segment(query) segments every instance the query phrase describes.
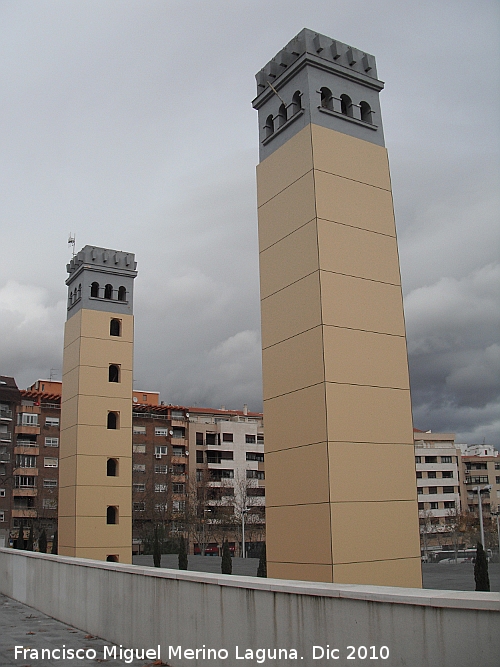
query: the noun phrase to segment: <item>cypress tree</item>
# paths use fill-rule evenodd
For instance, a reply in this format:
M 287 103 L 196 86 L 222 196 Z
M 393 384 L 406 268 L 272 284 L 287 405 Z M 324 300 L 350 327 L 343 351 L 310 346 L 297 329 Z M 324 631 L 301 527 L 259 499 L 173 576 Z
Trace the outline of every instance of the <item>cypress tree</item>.
M 56 555 L 57 555 L 58 551 L 58 532 L 57 529 L 54 533 L 53 539 L 52 543 L 51 554 Z
M 182 535 L 179 542 L 178 569 L 183 570 L 188 570 L 188 558 L 185 539 Z
M 38 539 L 38 544 L 39 552 L 42 553 L 46 553 L 47 551 L 47 538 L 45 529 L 43 529 Z
M 263 543 L 259 559 L 257 574 L 258 578 L 259 577 L 267 578 L 267 570 L 266 547 L 266 543 Z
M 490 591 L 490 587 L 487 557 L 482 544 L 478 541 L 477 546 L 476 557 L 474 567 L 474 575 L 476 587 L 475 591 Z
M 224 540 L 222 552 L 221 570 L 222 574 L 232 574 L 232 563 L 231 554 L 228 542 Z
M 35 550 L 34 549 L 34 541 L 33 528 L 33 524 L 31 524 L 29 532 L 26 550 L 31 551 Z
M 161 568 L 161 545 L 158 533 L 158 528 L 156 525 L 154 529 L 153 542 L 153 557 L 154 567 Z

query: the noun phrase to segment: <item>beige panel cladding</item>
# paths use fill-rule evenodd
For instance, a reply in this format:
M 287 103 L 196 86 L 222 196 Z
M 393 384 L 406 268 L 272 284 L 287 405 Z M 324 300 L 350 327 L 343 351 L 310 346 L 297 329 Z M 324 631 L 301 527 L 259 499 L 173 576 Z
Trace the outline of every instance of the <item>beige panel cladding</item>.
M 67 456 L 60 458 L 59 463 L 59 489 L 67 487 L 74 487 L 77 471 L 77 458 L 74 454 L 73 456 Z
M 316 443 L 327 442 L 325 403 L 325 388 L 324 383 L 264 401 L 264 418 L 266 426 L 265 447 L 266 453 Z M 299 419 L 291 419 L 292 415 L 297 415 Z
M 286 561 L 294 563 L 314 563 L 326 565 L 332 564 L 330 532 L 330 509 L 328 503 L 318 504 L 272 507 L 266 509 L 266 524 L 272 525 L 272 531 L 266 535 L 266 553 L 269 561 L 280 561 L 286 553 Z M 300 533 L 295 529 L 300 525 Z
M 77 369 L 80 362 L 80 349 L 81 339 L 80 337 L 71 342 L 64 348 L 63 363 L 63 378 L 73 369 Z M 66 400 L 66 391 L 63 383 L 62 392 L 62 400 Z
M 409 390 L 395 389 L 389 388 L 326 383 L 326 395 L 328 426 L 328 437 L 329 441 L 346 442 L 370 442 L 384 444 L 396 443 L 409 445 L 413 446 L 413 438 L 410 394 Z
M 109 365 L 103 367 L 89 366 L 85 366 L 85 372 L 80 374 L 79 385 L 79 393 L 87 396 L 113 397 L 122 398 L 130 402 L 130 388 L 132 385 L 132 369 L 124 369 L 119 362 L 111 362 L 119 367 L 119 372 L 120 382 L 109 382 Z
M 78 483 L 76 492 L 77 514 L 80 517 L 102 517 L 105 521 L 107 506 L 115 506 L 119 507 L 119 523 L 116 525 L 120 525 L 125 518 L 131 516 L 131 500 L 132 494 L 131 487 L 121 487 L 98 485 L 98 484 L 87 486 Z
M 267 576 L 271 578 L 288 579 L 302 581 L 327 582 L 332 582 L 332 565 L 313 564 L 309 563 L 305 564 L 274 562 L 267 560 Z
M 405 337 L 329 326 L 324 326 L 323 331 L 325 366 L 325 377 L 327 382 L 331 382 L 360 385 L 381 386 L 403 389 L 409 389 L 409 381 L 407 365 L 406 341 Z
M 259 207 L 303 176 L 312 169 L 311 126 L 307 126 L 299 132 L 284 145 L 257 166 L 257 180 L 258 202 Z
M 96 338 L 81 338 L 80 358 L 80 366 L 108 368 L 110 363 L 118 364 L 125 370 L 131 371 L 133 363 L 133 344 L 129 342 L 118 340 L 104 340 Z
M 132 468 L 132 459 L 131 455 L 127 456 L 122 455 L 118 457 L 110 456 L 106 447 L 106 455 L 103 456 L 101 452 L 97 455 L 90 455 L 80 454 L 77 476 L 78 484 L 83 487 L 91 485 L 102 486 L 109 486 L 110 488 L 123 487 L 130 489 L 130 483 Z M 115 458 L 118 462 L 118 476 L 107 476 L 107 462 L 108 458 Z
M 331 502 L 416 500 L 416 491 L 413 447 L 395 444 L 349 443 L 329 442 L 328 447 L 328 458 Z
M 315 169 L 314 174 L 314 179 L 316 202 L 316 214 L 318 218 L 351 226 L 395 237 L 395 222 L 394 218 L 392 194 L 390 190 L 382 189 L 340 176 Z
M 104 517 L 84 517 L 78 516 L 76 522 L 77 547 L 80 554 L 80 549 L 117 547 L 128 547 L 131 552 L 131 545 L 132 523 L 130 517 L 125 517 L 119 524 L 111 525 L 106 524 Z M 114 553 L 114 551 L 108 552 L 106 553 Z
M 131 452 L 132 428 L 122 428 L 118 430 L 105 430 L 102 426 L 88 425 L 80 425 L 71 430 L 77 433 L 77 439 L 72 437 L 71 443 L 66 443 L 66 438 L 64 435 L 64 447 L 61 446 L 60 459 L 64 459 L 66 456 L 81 455 L 105 455 L 109 457 L 131 456 Z M 103 443 L 105 443 L 105 450 L 103 450 Z M 61 440 L 63 435 L 61 432 Z
M 106 429 L 108 414 L 111 411 L 119 413 L 119 425 L 117 430 L 130 429 L 132 425 L 132 417 L 131 402 L 130 398 L 94 396 L 88 395 L 80 395 L 78 405 L 78 423 L 83 424 L 101 426 Z
M 411 558 L 420 553 L 418 518 L 414 501 L 373 502 L 344 502 L 331 504 L 331 523 L 333 554 L 334 563 L 364 562 L 378 560 L 389 560 L 401 558 Z
M 318 244 L 316 220 L 313 220 L 264 251 L 260 254 L 261 276 L 260 286 L 262 299 L 318 270 Z
M 401 289 L 398 285 L 394 285 L 337 274 L 325 271 L 320 271 L 323 320 L 324 324 L 368 331 L 393 334 L 401 336 L 405 335 Z
M 59 484 L 59 496 L 58 517 L 75 517 L 76 499 L 76 489 L 74 485 L 68 486 Z
M 316 125 L 311 125 L 314 167 L 315 169 L 390 191 L 391 187 L 387 152 L 385 148 L 349 135 Z
M 334 566 L 334 582 L 365 585 L 388 586 L 422 588 L 421 560 L 419 554 L 417 557 L 402 559 L 394 559 L 359 563 L 341 564 Z
M 60 420 L 61 434 L 61 438 L 64 438 L 64 444 L 65 442 L 65 435 L 66 431 L 78 423 L 78 394 L 66 400 L 63 400 L 61 404 L 61 416 Z M 64 384 L 65 376 L 63 376 L 63 388 Z M 62 456 L 65 452 L 60 452 Z
M 132 556 L 130 547 L 126 545 L 112 545 L 107 547 L 83 548 L 78 548 L 78 557 L 81 558 L 104 561 L 111 555 L 117 557 L 118 562 L 126 564 L 132 564 Z
M 269 346 L 317 326 L 321 323 L 321 306 L 319 272 L 315 273 L 266 298 L 261 301 L 262 325 L 262 345 L 264 349 Z
M 318 220 L 318 236 L 317 245 L 319 249 L 319 263 L 322 270 L 363 278 L 370 280 L 399 285 L 400 281 L 399 267 L 396 238 L 323 220 Z
M 264 400 L 323 382 L 325 378 L 324 362 L 322 350 L 323 344 L 321 325 L 263 350 L 263 365 L 266 369 L 263 378 L 263 392 Z M 294 362 L 290 363 L 291 358 Z
M 328 454 L 328 448 L 326 442 L 277 452 L 267 452 L 266 457 L 266 478 L 272 480 L 266 482 L 266 508 L 274 506 L 317 503 L 329 503 Z M 287 475 L 282 475 L 283 469 L 287 469 Z
M 307 173 L 260 207 L 258 212 L 259 222 L 259 248 L 261 252 L 316 217 L 315 198 L 314 192 L 315 188 L 313 171 Z
M 133 343 L 134 337 L 134 320 L 132 315 L 117 315 L 110 312 L 86 309 L 81 311 L 83 313 L 81 327 L 81 336 L 88 338 L 99 338 L 103 340 L 111 340 L 114 342 L 124 342 Z M 121 336 L 109 336 L 111 319 L 118 319 L 121 323 Z
M 81 334 L 82 318 L 82 310 L 79 310 L 66 322 L 64 332 L 64 350 L 79 338 Z

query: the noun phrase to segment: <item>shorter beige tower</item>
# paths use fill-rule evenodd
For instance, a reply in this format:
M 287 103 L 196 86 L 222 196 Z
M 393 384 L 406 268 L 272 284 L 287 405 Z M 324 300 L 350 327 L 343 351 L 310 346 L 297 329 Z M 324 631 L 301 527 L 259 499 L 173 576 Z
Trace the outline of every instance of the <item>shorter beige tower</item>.
M 133 281 L 137 273 L 133 254 L 89 246 L 85 246 L 68 265 L 68 317 L 65 329 L 61 418 L 59 522 L 59 554 L 64 555 L 130 563 L 132 534 L 131 517 L 132 450 Z

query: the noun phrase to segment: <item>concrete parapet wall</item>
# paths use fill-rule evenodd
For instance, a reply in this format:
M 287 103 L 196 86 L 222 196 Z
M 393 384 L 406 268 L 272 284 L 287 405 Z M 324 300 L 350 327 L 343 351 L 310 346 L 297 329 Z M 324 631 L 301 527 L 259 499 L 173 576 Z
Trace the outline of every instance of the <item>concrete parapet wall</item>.
M 0 592 L 62 621 L 119 645 L 141 649 L 161 647 L 161 659 L 174 667 L 210 665 L 302 665 L 353 665 L 370 660 L 370 664 L 414 667 L 457 667 L 474 664 L 484 667 L 496 665 L 500 651 L 500 595 L 496 593 L 475 593 L 262 579 L 160 569 L 0 549 Z M 258 649 L 282 649 L 281 658 L 273 660 Z M 202 658 L 202 647 L 219 651 L 219 657 Z M 239 662 L 249 648 L 254 658 Z M 192 659 L 189 650 L 201 649 L 197 659 Z M 355 662 L 346 662 L 350 654 Z

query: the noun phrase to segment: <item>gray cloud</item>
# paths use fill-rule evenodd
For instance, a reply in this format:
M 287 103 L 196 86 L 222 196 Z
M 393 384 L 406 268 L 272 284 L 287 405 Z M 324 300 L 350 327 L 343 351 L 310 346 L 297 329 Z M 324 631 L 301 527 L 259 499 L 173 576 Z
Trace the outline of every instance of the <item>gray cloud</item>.
M 2 256 L 0 267 L 0 372 L 14 375 L 23 387 L 61 365 L 68 231 L 76 232 L 78 248 L 88 243 L 132 251 L 137 255 L 135 388 L 160 390 L 164 401 L 261 408 L 258 279 L 254 166 L 257 161 L 257 119 L 250 102 L 255 93 L 254 74 L 304 25 L 374 53 L 386 87 L 381 97 L 385 136 L 390 156 L 405 299 L 415 426 L 457 432 L 461 441 L 500 443 L 498 379 L 498 210 L 499 6 L 486 0 L 403 3 L 397 1 L 313 0 L 309 3 L 179 2 L 124 0 L 118 4 L 101 0 L 34 2 L 0 4 L 0 80 L 5 102 L 0 110 L 0 213 Z

